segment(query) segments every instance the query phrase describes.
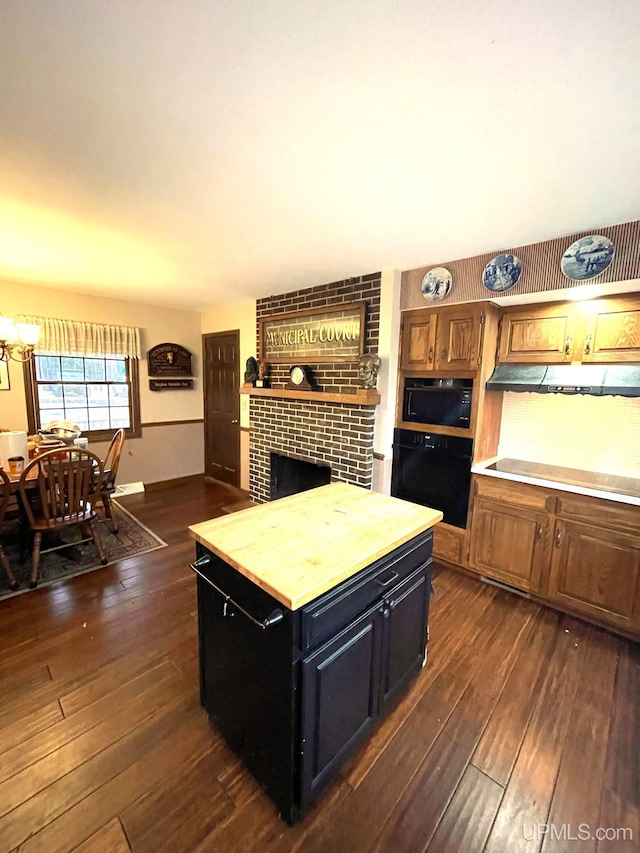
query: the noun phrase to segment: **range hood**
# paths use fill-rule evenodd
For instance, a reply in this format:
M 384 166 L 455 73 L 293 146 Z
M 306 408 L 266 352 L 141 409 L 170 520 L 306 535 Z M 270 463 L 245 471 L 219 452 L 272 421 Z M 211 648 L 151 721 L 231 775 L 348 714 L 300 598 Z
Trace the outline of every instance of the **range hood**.
M 598 396 L 609 395 L 619 395 L 629 397 L 640 397 L 640 364 L 618 365 L 519 365 L 501 364 L 497 366 L 486 384 L 486 390 L 524 392 L 578 394 Z

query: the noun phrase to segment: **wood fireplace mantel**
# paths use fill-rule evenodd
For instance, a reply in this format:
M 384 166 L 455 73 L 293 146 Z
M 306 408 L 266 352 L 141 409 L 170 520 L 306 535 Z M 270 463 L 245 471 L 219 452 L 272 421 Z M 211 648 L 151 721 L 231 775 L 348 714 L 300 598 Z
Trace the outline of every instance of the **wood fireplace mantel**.
M 268 388 L 240 387 L 240 393 L 255 396 L 278 398 L 293 400 L 293 399 L 318 402 L 352 404 L 365 406 L 378 405 L 381 401 L 380 394 L 374 389 L 357 389 L 355 393 L 335 393 L 316 391 L 295 390 L 280 388 Z

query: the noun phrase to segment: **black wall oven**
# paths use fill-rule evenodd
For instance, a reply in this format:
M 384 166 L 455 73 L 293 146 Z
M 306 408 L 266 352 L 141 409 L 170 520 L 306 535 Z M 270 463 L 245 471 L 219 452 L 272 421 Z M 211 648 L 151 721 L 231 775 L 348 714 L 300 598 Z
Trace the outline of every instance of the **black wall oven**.
M 470 428 L 470 422 L 473 379 L 439 378 L 406 378 L 405 383 L 403 401 L 403 421 L 409 422 L 466 428 Z
M 395 428 L 394 435 L 391 495 L 406 500 L 442 511 L 444 523 L 462 528 L 466 527 L 471 481 L 472 439 Z

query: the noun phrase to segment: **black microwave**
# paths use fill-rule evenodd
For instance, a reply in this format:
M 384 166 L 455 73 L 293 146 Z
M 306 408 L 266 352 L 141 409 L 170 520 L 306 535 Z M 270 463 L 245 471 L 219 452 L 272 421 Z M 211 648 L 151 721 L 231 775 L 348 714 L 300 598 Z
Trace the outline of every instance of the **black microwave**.
M 403 421 L 435 425 L 469 428 L 470 424 L 473 379 L 441 379 L 407 378 L 405 382 L 403 401 Z

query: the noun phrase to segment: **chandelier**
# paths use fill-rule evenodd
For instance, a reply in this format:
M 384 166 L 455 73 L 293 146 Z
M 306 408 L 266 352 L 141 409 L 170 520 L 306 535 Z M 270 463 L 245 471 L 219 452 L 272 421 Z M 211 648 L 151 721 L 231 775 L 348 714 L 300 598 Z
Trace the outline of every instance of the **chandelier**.
M 20 322 L 13 319 L 0 315 L 0 359 L 7 362 L 11 359 L 20 362 L 27 362 L 32 356 L 40 336 L 40 325 Z

